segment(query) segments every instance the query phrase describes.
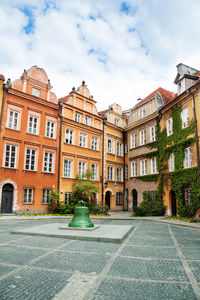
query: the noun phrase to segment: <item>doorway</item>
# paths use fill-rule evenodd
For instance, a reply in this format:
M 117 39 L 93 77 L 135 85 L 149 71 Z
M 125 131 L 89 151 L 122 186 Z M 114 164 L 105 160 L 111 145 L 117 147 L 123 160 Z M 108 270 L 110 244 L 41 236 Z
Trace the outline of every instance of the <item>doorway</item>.
M 2 195 L 1 212 L 4 213 L 12 213 L 13 197 L 13 185 L 11 184 L 5 184 L 2 189 Z
M 176 198 L 175 192 L 172 190 L 171 191 L 171 204 L 172 212 L 172 216 L 176 216 L 177 215 L 177 211 Z
M 132 192 L 133 206 L 133 210 L 134 212 L 134 208 L 137 207 L 137 190 L 135 189 L 134 188 Z
M 105 195 L 105 203 L 108 207 L 110 211 L 110 206 L 111 196 L 111 192 L 107 191 Z

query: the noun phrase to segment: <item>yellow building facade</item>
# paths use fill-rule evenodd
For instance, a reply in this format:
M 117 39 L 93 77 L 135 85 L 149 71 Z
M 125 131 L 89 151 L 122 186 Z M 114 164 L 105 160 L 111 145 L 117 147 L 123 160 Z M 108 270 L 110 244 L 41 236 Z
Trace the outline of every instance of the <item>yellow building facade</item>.
M 103 125 L 102 118 L 98 115 L 95 102 L 90 94 L 88 89 L 84 82 L 76 91 L 75 87 L 70 94 L 59 100 L 63 103 L 62 112 L 62 131 L 60 155 L 60 185 L 59 189 L 61 194 L 61 203 L 68 203 L 71 194 L 73 189 L 73 184 L 77 182 L 76 178 L 77 174 L 82 174 L 89 170 L 93 173 L 92 178 L 95 182 L 99 192 L 95 194 L 95 199 L 97 203 L 101 203 L 101 193 L 102 195 L 101 187 L 102 159 L 102 135 Z

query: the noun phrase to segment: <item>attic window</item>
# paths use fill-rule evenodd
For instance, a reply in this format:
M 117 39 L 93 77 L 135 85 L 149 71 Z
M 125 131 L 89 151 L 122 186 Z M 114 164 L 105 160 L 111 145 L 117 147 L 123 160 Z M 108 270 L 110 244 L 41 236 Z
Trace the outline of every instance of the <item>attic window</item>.
M 39 98 L 40 96 L 40 90 L 36 89 L 37 88 L 32 88 L 32 95 Z
M 146 112 L 144 108 L 140 110 L 140 119 L 144 118 L 146 116 Z
M 117 118 L 115 118 L 115 125 L 118 126 L 119 126 L 119 119 Z

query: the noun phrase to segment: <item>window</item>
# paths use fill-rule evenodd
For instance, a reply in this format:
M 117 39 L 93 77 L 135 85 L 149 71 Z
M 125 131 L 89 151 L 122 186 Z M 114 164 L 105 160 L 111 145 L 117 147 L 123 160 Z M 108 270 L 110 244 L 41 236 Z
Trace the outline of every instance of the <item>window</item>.
M 191 205 L 191 195 L 192 189 L 189 187 L 188 187 L 184 189 L 184 196 L 185 204 L 187 205 Z
M 63 173 L 64 177 L 68 178 L 72 178 L 72 160 L 65 159 L 64 162 L 64 175 Z
M 65 205 L 70 203 L 71 195 L 73 193 L 69 192 L 65 192 Z
M 98 176 L 98 165 L 96 164 L 91 164 L 91 174 L 92 172 L 91 178 L 92 180 L 97 181 L 98 179 L 97 180 Z
M 24 192 L 23 203 L 26 204 L 32 204 L 33 202 L 33 188 L 24 188 Z
M 150 195 L 153 201 L 157 201 L 158 197 L 158 192 L 156 191 L 150 191 Z
M 81 121 L 81 114 L 77 113 L 75 115 L 75 121 L 80 123 Z
M 36 164 L 37 154 L 37 150 L 35 149 L 30 148 L 26 148 L 26 152 L 25 165 L 25 170 L 34 171 L 36 170 Z
M 130 149 L 137 147 L 136 146 L 136 134 L 131 134 L 130 137 Z
M 40 97 L 40 90 L 36 89 L 37 88 L 32 88 L 32 95 L 38 97 Z
M 141 160 L 140 163 L 140 175 L 142 176 L 147 174 L 147 160 Z
M 171 118 L 167 119 L 167 136 L 171 136 L 169 135 L 173 134 L 173 121 L 172 116 Z
M 172 172 L 174 171 L 174 155 L 172 152 L 169 157 L 169 171 Z
M 144 108 L 142 109 L 141 109 L 139 114 L 140 118 L 141 119 L 145 117 L 146 116 L 146 112 Z
M 67 144 L 73 144 L 74 136 L 74 131 L 69 129 L 66 129 L 66 140 L 65 140 Z
M 123 144 L 119 142 L 117 142 L 117 155 L 119 156 L 123 156 Z
M 38 130 L 39 118 L 34 116 L 29 116 L 28 127 L 28 133 L 37 134 L 38 134 Z
M 114 149 L 115 151 L 114 147 L 115 149 L 115 143 L 113 139 L 108 139 L 108 153 L 114 154 L 115 153 Z
M 80 133 L 79 142 L 79 146 L 82 147 L 86 148 L 87 146 L 87 135 L 83 133 Z
M 86 171 L 86 162 L 79 162 L 79 175 L 81 176 L 85 175 Z
M 125 153 L 128 153 L 128 144 L 125 144 Z
M 117 181 L 122 182 L 123 181 L 122 174 L 122 168 L 117 168 Z
M 46 124 L 46 137 L 51 138 L 55 138 L 55 122 L 49 121 L 47 121 Z
M 141 130 L 140 133 L 140 145 L 145 145 L 146 143 L 146 130 Z
M 189 113 L 188 108 L 186 108 L 182 110 L 181 114 L 182 124 L 182 128 L 184 128 L 188 127 L 189 123 Z
M 152 142 L 156 141 L 156 126 L 154 125 L 155 126 L 151 126 L 150 129 L 150 142 Z
M 85 124 L 88 126 L 92 125 L 91 124 L 91 118 L 90 117 L 86 117 L 85 120 Z
M 44 161 L 43 172 L 49 173 L 53 173 L 53 169 L 54 157 L 54 153 L 50 152 L 44 152 Z
M 156 174 L 157 172 L 157 162 L 156 157 L 152 157 L 154 158 L 151 158 L 151 174 Z
M 4 167 L 12 168 L 16 168 L 16 164 L 17 152 L 17 146 L 12 145 L 8 145 L 8 143 L 5 148 L 5 158 Z
M 131 165 L 131 177 L 136 177 L 137 175 L 137 163 L 136 162 L 132 162 Z
M 128 179 L 128 165 L 125 165 L 125 179 Z
M 9 110 L 8 120 L 7 127 L 11 129 L 18 130 L 19 124 L 19 112 L 13 110 Z
M 92 138 L 91 149 L 94 150 L 98 150 L 99 148 L 98 142 L 98 138 L 93 136 Z
M 119 126 L 119 119 L 117 118 L 115 118 L 115 125 L 118 126 Z
M 107 180 L 112 181 L 114 181 L 114 167 L 110 166 L 108 166 L 107 169 Z
M 121 192 L 117 192 L 116 195 L 116 205 L 122 205 L 122 193 Z
M 189 148 L 185 148 L 185 154 L 184 167 L 187 168 L 191 168 L 192 166 L 192 151 L 191 147 L 187 147 Z
M 50 199 L 51 189 L 43 189 L 42 202 L 42 204 L 49 204 L 50 203 Z

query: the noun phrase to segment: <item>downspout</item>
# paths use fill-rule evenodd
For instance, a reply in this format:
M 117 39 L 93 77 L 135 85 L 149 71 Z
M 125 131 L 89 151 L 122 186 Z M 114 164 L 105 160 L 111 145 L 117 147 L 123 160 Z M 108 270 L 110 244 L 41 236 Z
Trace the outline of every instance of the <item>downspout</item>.
M 191 97 L 192 95 L 192 101 L 193 115 L 195 128 L 195 132 L 196 146 L 197 157 L 198 173 L 198 189 L 200 186 L 200 164 L 199 147 L 198 130 L 197 126 L 196 113 L 195 103 L 194 96 L 188 89 L 187 92 Z
M 63 102 L 61 102 L 63 101 L 59 102 L 59 106 L 58 115 L 60 119 L 60 125 L 59 140 L 59 151 L 58 166 L 58 185 L 57 183 L 58 187 L 57 186 L 58 190 L 59 192 L 60 190 L 60 165 L 61 161 L 60 163 L 61 157 L 61 151 L 62 135 L 62 129 L 63 121 L 62 112 Z
M 104 143 L 105 143 L 104 139 L 105 129 L 106 119 L 104 116 L 103 123 L 103 131 L 102 146 L 102 198 L 101 203 L 103 206 L 104 192 Z
M 5 98 L 6 90 L 7 92 L 11 85 L 11 80 L 9 79 L 8 78 L 7 83 L 3 84 L 3 93 L 2 104 L 0 118 L 0 133 L 1 131 L 2 125 L 3 113 L 4 105 L 5 101 Z
M 126 133 L 124 129 L 123 132 L 123 155 L 124 153 L 123 158 L 123 212 L 125 209 L 125 203 L 124 203 L 126 199 L 125 198 L 125 172 L 126 174 L 125 170 L 126 166 L 125 161 L 125 147 L 126 149 L 125 144 L 125 142 L 126 138 L 125 140 Z

